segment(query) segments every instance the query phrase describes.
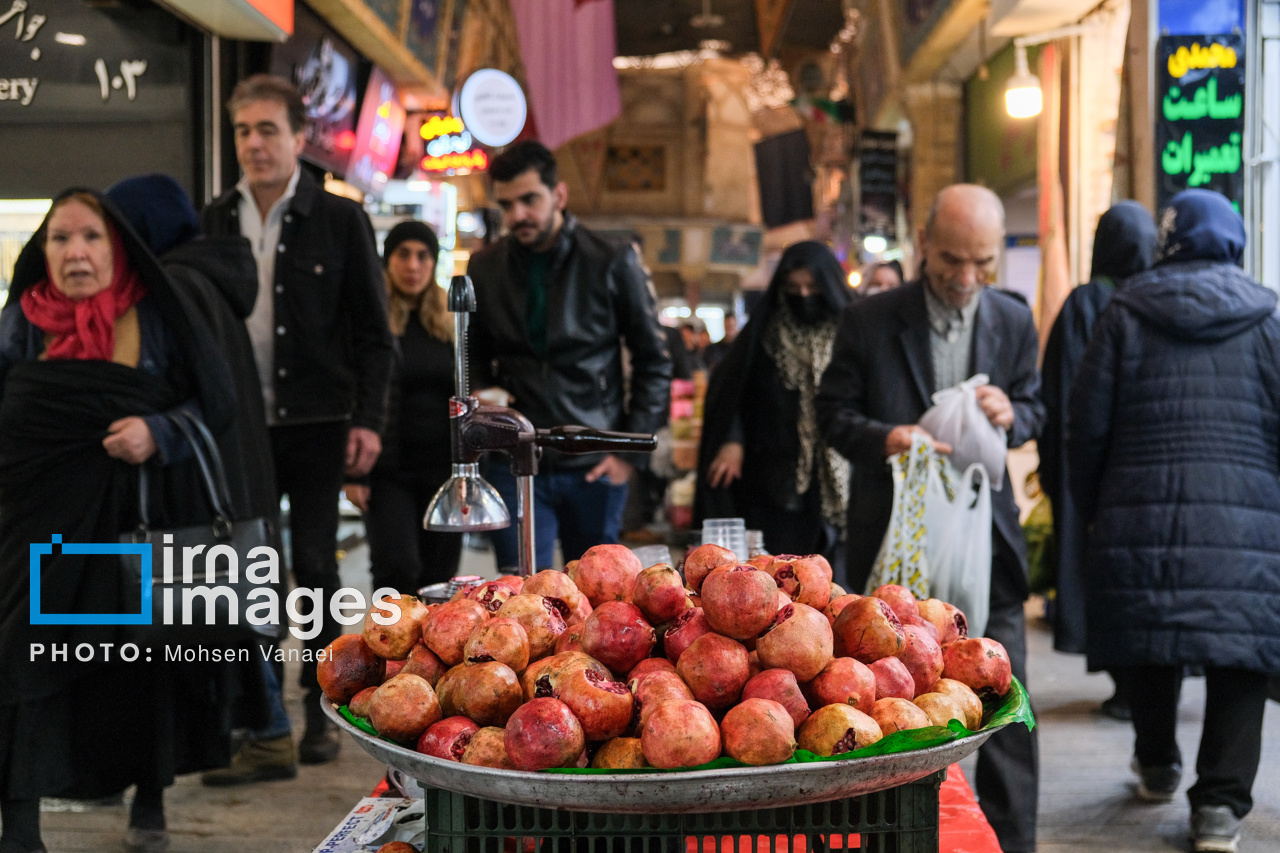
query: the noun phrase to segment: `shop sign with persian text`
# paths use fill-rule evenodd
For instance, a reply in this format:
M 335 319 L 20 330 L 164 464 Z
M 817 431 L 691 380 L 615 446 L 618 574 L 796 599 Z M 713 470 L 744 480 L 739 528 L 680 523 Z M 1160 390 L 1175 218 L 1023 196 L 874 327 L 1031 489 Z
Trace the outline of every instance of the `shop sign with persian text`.
M 1174 194 L 1191 187 L 1220 191 L 1239 210 L 1243 200 L 1244 184 L 1243 151 L 1245 91 L 1244 38 L 1238 34 L 1203 36 L 1162 36 L 1157 46 L 1156 139 L 1157 203 L 1162 208 Z

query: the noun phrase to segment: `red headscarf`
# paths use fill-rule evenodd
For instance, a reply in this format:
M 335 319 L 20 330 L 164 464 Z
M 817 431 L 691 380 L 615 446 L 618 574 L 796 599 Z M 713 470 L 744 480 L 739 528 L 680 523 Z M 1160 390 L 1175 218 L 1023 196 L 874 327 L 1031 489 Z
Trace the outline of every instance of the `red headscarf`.
M 130 263 L 118 230 L 108 221 L 107 226 L 113 252 L 113 272 L 110 286 L 97 294 L 80 300 L 73 300 L 55 287 L 46 260 L 46 278 L 22 293 L 19 303 L 29 321 L 44 332 L 53 336 L 46 349 L 46 359 L 111 360 L 114 354 L 115 336 L 115 322 L 145 295 L 145 287 Z

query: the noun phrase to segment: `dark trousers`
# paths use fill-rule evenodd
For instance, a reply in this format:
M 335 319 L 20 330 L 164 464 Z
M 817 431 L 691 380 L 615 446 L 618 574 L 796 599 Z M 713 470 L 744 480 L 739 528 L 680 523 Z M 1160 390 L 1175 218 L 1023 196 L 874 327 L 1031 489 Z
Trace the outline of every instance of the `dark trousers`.
M 975 789 L 979 802 L 1005 853 L 1019 853 L 1035 850 L 1039 769 L 1037 733 L 1017 723 L 993 735 L 979 751 L 976 770 Z M 1023 610 L 1025 583 L 1017 556 L 999 533 L 992 531 L 993 553 L 989 619 L 985 636 L 1001 643 L 1008 654 L 1014 676 L 1026 686 L 1027 646 L 1025 616 Z
M 339 516 L 338 497 L 343 484 L 348 424 L 344 421 L 271 427 L 270 432 L 278 495 L 289 495 L 290 507 L 289 519 L 293 576 L 298 587 L 323 590 L 320 618 L 322 627 L 317 635 L 303 643 L 312 658 L 343 632 L 343 627 L 330 616 L 329 603 L 340 586 L 336 553 Z M 313 661 L 303 663 L 299 684 L 309 694 L 306 708 L 318 707 L 317 664 Z M 298 605 L 304 615 L 308 615 L 309 599 L 304 598 Z
M 597 544 L 617 544 L 619 537 L 629 488 L 628 484 L 614 485 L 603 479 L 589 483 L 584 480 L 589 468 L 539 473 L 534 480 L 535 540 L 535 570 L 552 567 L 554 560 L 554 542 L 559 537 L 565 561 L 579 559 L 584 551 Z M 497 490 L 511 513 L 512 526 L 490 533 L 499 570 L 514 567 L 518 562 L 517 482 L 505 458 L 501 456 L 485 466 L 485 477 Z
M 449 477 L 448 467 L 440 478 L 426 476 L 411 478 L 375 476 L 371 479 L 368 510 L 364 518 L 370 553 L 371 571 L 374 589 L 390 587 L 403 594 L 415 594 L 424 586 L 448 580 L 456 574 L 462 551 L 462 534 L 423 530 L 423 520 L 427 507 L 437 490 Z
M 1252 808 L 1251 790 L 1260 761 L 1263 723 L 1267 693 L 1267 675 L 1236 669 L 1206 667 L 1206 699 L 1202 736 L 1196 765 L 1197 781 L 1187 792 L 1192 809 L 1202 806 L 1228 806 L 1238 818 L 1243 818 Z M 1181 754 L 1176 741 L 1177 713 L 1183 674 L 1182 666 L 1142 666 L 1123 669 L 1131 704 L 1135 734 L 1135 755 L 1143 766 L 1181 764 Z

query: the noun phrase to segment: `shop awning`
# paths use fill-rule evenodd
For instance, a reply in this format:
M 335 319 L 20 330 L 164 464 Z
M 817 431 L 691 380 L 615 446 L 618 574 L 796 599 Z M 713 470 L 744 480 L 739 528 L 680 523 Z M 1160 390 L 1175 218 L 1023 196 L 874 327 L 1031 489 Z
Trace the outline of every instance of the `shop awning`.
M 285 40 L 293 33 L 294 0 L 224 0 L 214 3 L 203 0 L 159 0 L 159 5 L 166 7 L 198 27 L 220 37 L 242 40 L 280 42 Z

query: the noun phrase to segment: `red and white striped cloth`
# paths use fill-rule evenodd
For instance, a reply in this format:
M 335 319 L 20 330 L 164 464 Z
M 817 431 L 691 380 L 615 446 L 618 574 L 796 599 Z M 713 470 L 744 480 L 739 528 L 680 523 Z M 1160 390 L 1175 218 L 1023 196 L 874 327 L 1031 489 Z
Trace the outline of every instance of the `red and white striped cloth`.
M 521 52 L 525 64 L 528 93 L 540 140 L 549 148 L 553 149 L 578 136 L 608 124 L 620 114 L 621 108 L 617 74 L 612 64 L 616 49 L 613 0 L 511 0 Z

